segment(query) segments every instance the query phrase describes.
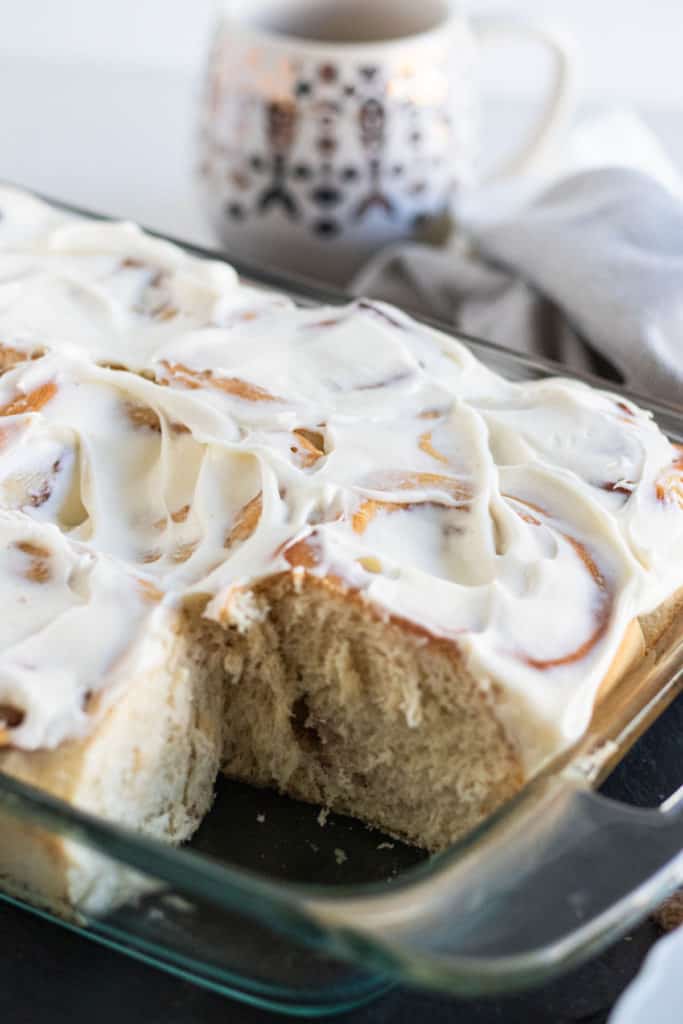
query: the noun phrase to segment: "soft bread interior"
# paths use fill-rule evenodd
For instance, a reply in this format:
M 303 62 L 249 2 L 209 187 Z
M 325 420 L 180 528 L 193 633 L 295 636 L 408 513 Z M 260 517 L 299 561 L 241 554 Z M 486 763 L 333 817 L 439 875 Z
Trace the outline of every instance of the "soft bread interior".
M 264 609 L 264 620 L 234 642 L 240 658 L 226 692 L 223 768 L 229 775 L 351 814 L 396 836 L 429 849 L 440 849 L 473 825 L 518 789 L 522 782 L 521 764 L 495 713 L 495 692 L 486 692 L 468 672 L 453 643 L 439 640 L 373 614 L 364 601 L 312 577 L 300 584 L 286 576 L 265 585 L 256 596 Z

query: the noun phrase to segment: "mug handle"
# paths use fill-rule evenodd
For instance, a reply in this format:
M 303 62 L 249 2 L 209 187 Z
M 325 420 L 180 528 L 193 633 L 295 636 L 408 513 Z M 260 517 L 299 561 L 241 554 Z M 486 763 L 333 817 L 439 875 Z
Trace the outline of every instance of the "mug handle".
M 577 94 L 577 60 L 575 44 L 570 35 L 560 30 L 532 20 L 493 15 L 472 19 L 472 27 L 475 35 L 483 44 L 504 39 L 531 39 L 542 44 L 551 54 L 554 60 L 554 72 L 548 95 L 539 120 L 528 139 L 523 142 L 518 151 L 504 158 L 500 164 L 486 176 L 488 182 L 498 180 L 533 170 L 546 162 L 559 137 L 569 122 L 575 109 Z

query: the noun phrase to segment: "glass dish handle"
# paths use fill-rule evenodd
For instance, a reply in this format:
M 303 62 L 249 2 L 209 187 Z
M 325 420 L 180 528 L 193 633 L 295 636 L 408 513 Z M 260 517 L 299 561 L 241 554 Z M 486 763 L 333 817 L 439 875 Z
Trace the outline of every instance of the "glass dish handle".
M 373 899 L 309 900 L 307 910 L 336 935 L 340 949 L 367 964 L 422 984 L 461 994 L 507 991 L 541 981 L 589 956 L 624 933 L 683 882 L 683 788 L 658 809 L 646 810 L 627 806 L 589 791 L 585 779 L 571 773 L 538 780 L 519 798 L 457 848 L 457 857 L 446 852 L 422 879 L 403 887 L 399 881 Z

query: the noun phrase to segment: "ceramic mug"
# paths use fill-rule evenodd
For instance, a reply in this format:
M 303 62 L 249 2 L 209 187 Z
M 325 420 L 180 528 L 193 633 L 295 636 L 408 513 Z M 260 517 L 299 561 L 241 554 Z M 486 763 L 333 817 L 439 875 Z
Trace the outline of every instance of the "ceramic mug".
M 475 183 L 478 41 L 530 34 L 548 47 L 555 61 L 555 73 L 540 121 L 531 137 L 507 163 L 507 173 L 528 169 L 546 150 L 567 116 L 572 100 L 572 51 L 562 38 L 533 23 L 499 19 L 471 23 L 447 0 L 237 0 L 222 3 L 210 51 L 201 113 L 199 177 L 210 215 L 230 254 L 342 283 L 380 246 L 409 237 L 444 216 L 458 191 Z

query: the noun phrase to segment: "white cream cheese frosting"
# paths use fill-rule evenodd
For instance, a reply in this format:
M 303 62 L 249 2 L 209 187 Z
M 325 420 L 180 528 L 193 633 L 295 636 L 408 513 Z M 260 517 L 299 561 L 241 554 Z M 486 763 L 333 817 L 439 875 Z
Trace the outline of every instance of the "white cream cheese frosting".
M 247 286 L 224 264 L 198 260 L 128 224 L 93 223 L 66 215 L 14 190 L 0 189 L 0 355 L 7 370 L 0 379 L 0 582 L 4 612 L 0 630 L 0 741 L 27 749 L 50 747 L 86 734 L 134 672 L 162 654 L 156 638 L 190 594 L 208 595 L 207 616 L 249 627 L 243 600 L 239 612 L 233 598 L 272 573 L 287 571 L 333 577 L 361 594 L 376 613 L 398 617 L 433 635 L 452 639 L 486 687 L 496 685 L 501 718 L 529 767 L 578 736 L 588 723 L 595 694 L 634 616 L 651 611 L 683 584 L 683 453 L 662 434 L 650 416 L 619 397 L 564 378 L 512 384 L 487 369 L 461 344 L 382 304 L 362 301 L 340 308 L 298 308 L 286 298 Z M 419 722 L 419 704 L 405 709 L 411 725 Z

